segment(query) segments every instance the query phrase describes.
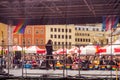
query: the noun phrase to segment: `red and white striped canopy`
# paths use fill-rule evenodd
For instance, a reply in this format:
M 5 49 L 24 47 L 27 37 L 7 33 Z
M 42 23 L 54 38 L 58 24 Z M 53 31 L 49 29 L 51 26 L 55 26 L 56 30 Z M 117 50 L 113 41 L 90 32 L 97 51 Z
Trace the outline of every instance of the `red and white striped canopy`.
M 77 47 L 76 46 L 72 47 L 70 50 L 69 48 L 69 53 L 73 54 L 74 53 L 80 53 L 82 51 Z
M 55 52 L 53 53 L 56 54 L 68 54 L 69 52 L 68 53 L 69 50 L 65 48 L 63 48 L 65 49 L 61 48 L 59 49 Z
M 119 40 L 116 40 L 113 44 L 108 46 L 108 45 L 104 47 L 99 48 L 99 52 L 102 56 L 103 54 L 106 55 L 116 55 L 120 54 L 120 44 L 119 46 L 120 42 Z
M 30 46 L 30 48 L 29 46 L 25 52 L 26 53 L 34 53 L 45 54 L 46 52 L 46 50 L 44 49 L 40 49 L 39 47 L 35 46 Z
M 91 44 L 90 44 L 86 46 L 81 46 L 80 48 L 76 47 L 71 48 L 69 51 L 71 53 L 76 53 L 82 55 L 95 55 L 97 51 L 97 47 Z
M 12 46 L 13 51 L 22 51 L 22 47 L 18 46 Z
M 88 55 L 95 55 L 97 51 L 97 47 L 93 45 L 88 45 L 84 47 L 82 47 L 80 48 L 81 52 L 80 54 L 83 55 L 81 54 Z

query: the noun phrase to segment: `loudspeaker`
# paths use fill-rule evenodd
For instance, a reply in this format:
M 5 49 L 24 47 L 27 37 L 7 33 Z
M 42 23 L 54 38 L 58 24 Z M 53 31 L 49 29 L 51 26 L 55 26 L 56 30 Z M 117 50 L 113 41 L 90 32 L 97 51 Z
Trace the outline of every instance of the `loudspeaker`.
M 21 51 L 15 51 L 15 59 L 21 59 Z

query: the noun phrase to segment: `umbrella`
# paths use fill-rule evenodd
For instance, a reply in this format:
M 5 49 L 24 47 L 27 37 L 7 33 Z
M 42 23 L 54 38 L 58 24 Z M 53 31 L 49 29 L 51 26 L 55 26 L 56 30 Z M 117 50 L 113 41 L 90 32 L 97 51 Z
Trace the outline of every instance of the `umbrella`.
M 59 49 L 54 53 L 59 54 L 66 54 L 67 52 L 67 55 L 69 50 L 65 48 L 66 49 L 61 48 Z
M 22 51 L 22 48 L 19 46 L 12 46 L 13 51 Z
M 73 46 L 70 50 L 69 48 L 69 53 L 80 53 L 81 51 L 79 48 L 74 46 L 74 48 Z
M 44 49 L 40 49 L 39 47 L 35 46 L 30 46 L 30 48 L 29 46 L 25 52 L 26 53 L 38 53 L 42 54 L 46 52 L 46 50 Z
M 82 46 L 81 45 L 80 50 L 81 50 L 80 55 L 86 55 L 86 48 Z
M 96 46 L 92 45 L 89 45 L 85 47 L 86 49 L 86 54 L 95 55 L 96 51 Z

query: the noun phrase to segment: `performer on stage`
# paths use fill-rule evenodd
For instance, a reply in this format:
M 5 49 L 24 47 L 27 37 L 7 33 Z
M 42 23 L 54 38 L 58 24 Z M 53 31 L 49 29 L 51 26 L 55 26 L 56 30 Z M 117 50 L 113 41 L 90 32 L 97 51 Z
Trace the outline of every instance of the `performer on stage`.
M 46 47 L 47 54 L 46 55 L 46 69 L 49 69 L 50 67 L 50 66 L 49 62 L 53 61 L 52 62 L 53 69 L 55 69 L 55 64 L 54 59 L 52 54 L 53 50 L 52 44 L 52 40 L 48 40 L 48 41 L 45 47 Z M 49 61 L 49 60 L 50 60 L 51 61 Z

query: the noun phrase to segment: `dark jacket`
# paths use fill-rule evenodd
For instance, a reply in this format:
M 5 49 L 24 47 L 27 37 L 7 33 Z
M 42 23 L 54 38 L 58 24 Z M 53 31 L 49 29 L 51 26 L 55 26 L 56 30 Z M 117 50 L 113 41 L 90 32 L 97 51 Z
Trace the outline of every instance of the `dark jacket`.
M 53 50 L 52 45 L 53 44 L 47 44 L 46 47 L 47 55 L 52 55 Z

